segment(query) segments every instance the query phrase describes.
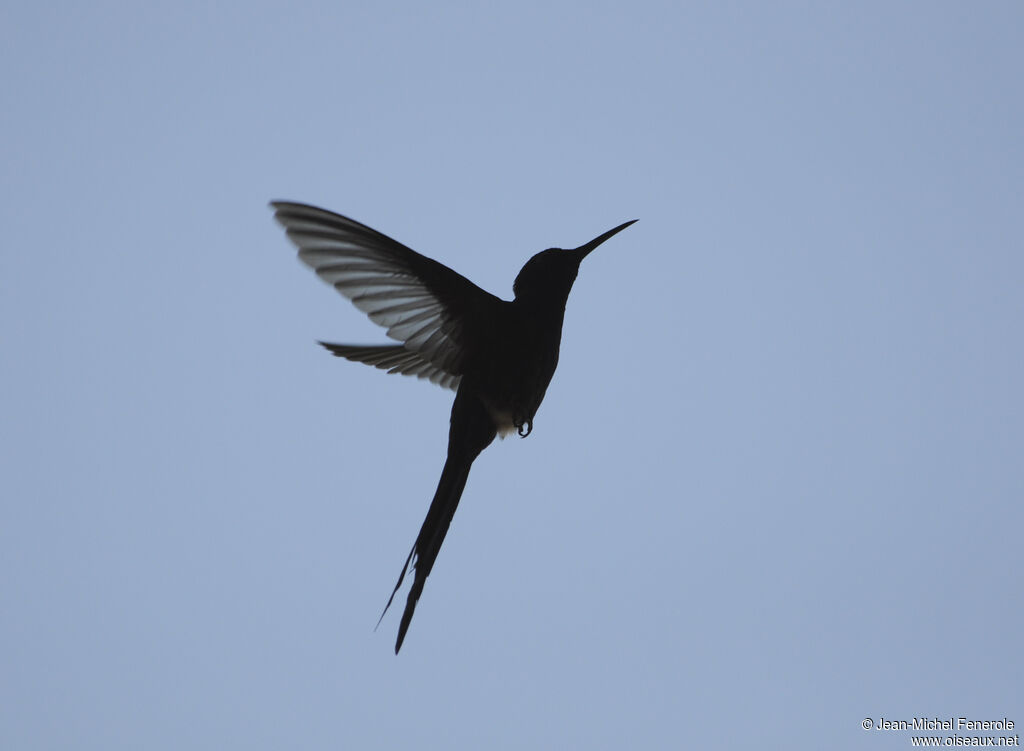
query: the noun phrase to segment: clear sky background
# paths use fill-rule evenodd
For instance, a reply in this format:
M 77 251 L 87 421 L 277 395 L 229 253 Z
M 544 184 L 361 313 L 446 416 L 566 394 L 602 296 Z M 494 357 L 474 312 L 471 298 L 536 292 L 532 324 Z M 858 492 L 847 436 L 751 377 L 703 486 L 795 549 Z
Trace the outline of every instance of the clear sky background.
M 144 749 L 908 748 L 910 732 L 861 730 L 863 718 L 962 717 L 1024 721 L 1022 572 L 1024 237 L 1024 10 L 1019 2 L 799 3 L 12 3 L 0 10 L 0 420 L 0 746 L 9 751 Z M 497 442 L 479 458 L 400 657 L 392 654 L 398 611 L 373 628 L 424 516 L 444 460 L 451 392 L 330 357 L 314 341 L 386 342 L 382 331 L 300 264 L 265 204 L 275 198 L 312 202 L 364 221 L 508 299 L 516 272 L 539 249 L 577 245 L 630 218 L 641 220 L 585 260 L 567 309 L 561 363 L 528 439 Z

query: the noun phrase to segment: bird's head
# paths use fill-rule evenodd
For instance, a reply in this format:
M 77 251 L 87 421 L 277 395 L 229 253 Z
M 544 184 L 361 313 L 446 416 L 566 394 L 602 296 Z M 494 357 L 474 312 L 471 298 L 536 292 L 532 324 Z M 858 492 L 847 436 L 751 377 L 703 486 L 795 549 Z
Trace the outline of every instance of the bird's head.
M 556 304 L 560 301 L 563 306 L 577 274 L 581 261 L 593 250 L 619 232 L 638 220 L 631 220 L 612 229 L 576 249 L 548 249 L 533 256 L 524 266 L 515 279 L 513 290 L 516 300 L 526 300 L 543 303 L 550 302 Z

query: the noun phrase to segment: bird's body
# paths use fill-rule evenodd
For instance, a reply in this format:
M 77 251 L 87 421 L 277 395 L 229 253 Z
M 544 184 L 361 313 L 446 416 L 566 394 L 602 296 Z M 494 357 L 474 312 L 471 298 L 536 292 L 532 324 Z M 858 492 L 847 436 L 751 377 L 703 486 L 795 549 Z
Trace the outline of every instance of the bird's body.
M 273 202 L 275 215 L 299 250 L 299 257 L 402 344 L 367 346 L 321 343 L 336 355 L 398 373 L 421 376 L 457 391 L 452 410 L 447 459 L 433 500 L 391 597 L 398 591 L 411 562 L 415 575 L 400 625 L 395 651 L 399 651 L 424 585 L 434 563 L 460 499 L 473 461 L 499 434 L 527 435 L 557 366 L 566 301 L 582 259 L 598 245 L 634 222 L 627 222 L 575 250 L 548 249 L 529 259 L 514 283 L 515 300 L 504 301 L 484 291 L 450 269 L 351 219 L 304 204 Z
M 482 337 L 481 345 L 463 380 L 463 386 L 481 401 L 493 418 L 500 435 L 523 429 L 528 430 L 545 394 L 558 362 L 564 305 L 558 311 L 532 311 L 517 301 L 503 302 L 496 323 L 489 336 Z

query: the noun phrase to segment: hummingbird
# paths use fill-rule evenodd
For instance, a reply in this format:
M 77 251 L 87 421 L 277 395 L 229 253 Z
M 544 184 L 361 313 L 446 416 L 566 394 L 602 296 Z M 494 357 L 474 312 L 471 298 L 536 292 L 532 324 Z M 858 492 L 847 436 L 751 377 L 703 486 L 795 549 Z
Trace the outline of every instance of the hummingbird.
M 529 259 L 514 280 L 511 302 L 494 296 L 451 269 L 350 218 L 306 204 L 274 200 L 269 206 L 297 249 L 299 259 L 379 325 L 396 344 L 358 345 L 318 342 L 334 355 L 394 373 L 419 377 L 455 391 L 446 458 L 432 502 L 382 614 L 381 621 L 410 570 L 413 576 L 394 647 L 399 654 L 417 605 L 463 493 L 473 461 L 499 435 L 530 435 L 535 417 L 557 365 L 567 299 L 584 257 L 637 220 L 627 221 L 574 249 L 546 249 Z

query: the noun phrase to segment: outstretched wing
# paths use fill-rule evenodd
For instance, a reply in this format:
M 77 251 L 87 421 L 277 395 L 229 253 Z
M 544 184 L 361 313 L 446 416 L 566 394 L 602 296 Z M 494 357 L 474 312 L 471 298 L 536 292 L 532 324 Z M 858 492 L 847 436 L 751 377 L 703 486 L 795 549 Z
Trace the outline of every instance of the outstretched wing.
M 388 372 L 425 378 L 445 388 L 456 390 L 462 378 L 442 370 L 416 352 L 405 349 L 403 345 L 350 345 L 318 342 L 336 356 L 356 362 L 360 362 L 371 365 Z
M 276 220 L 284 227 L 289 238 L 298 248 L 299 258 L 379 325 L 387 328 L 387 334 L 438 371 L 453 376 L 461 376 L 467 343 L 480 334 L 474 328 L 502 301 L 445 266 L 352 219 L 309 205 L 287 202 L 271 202 Z M 416 360 L 408 360 L 403 367 L 414 367 Z M 417 370 L 422 373 L 434 380 L 433 374 Z

